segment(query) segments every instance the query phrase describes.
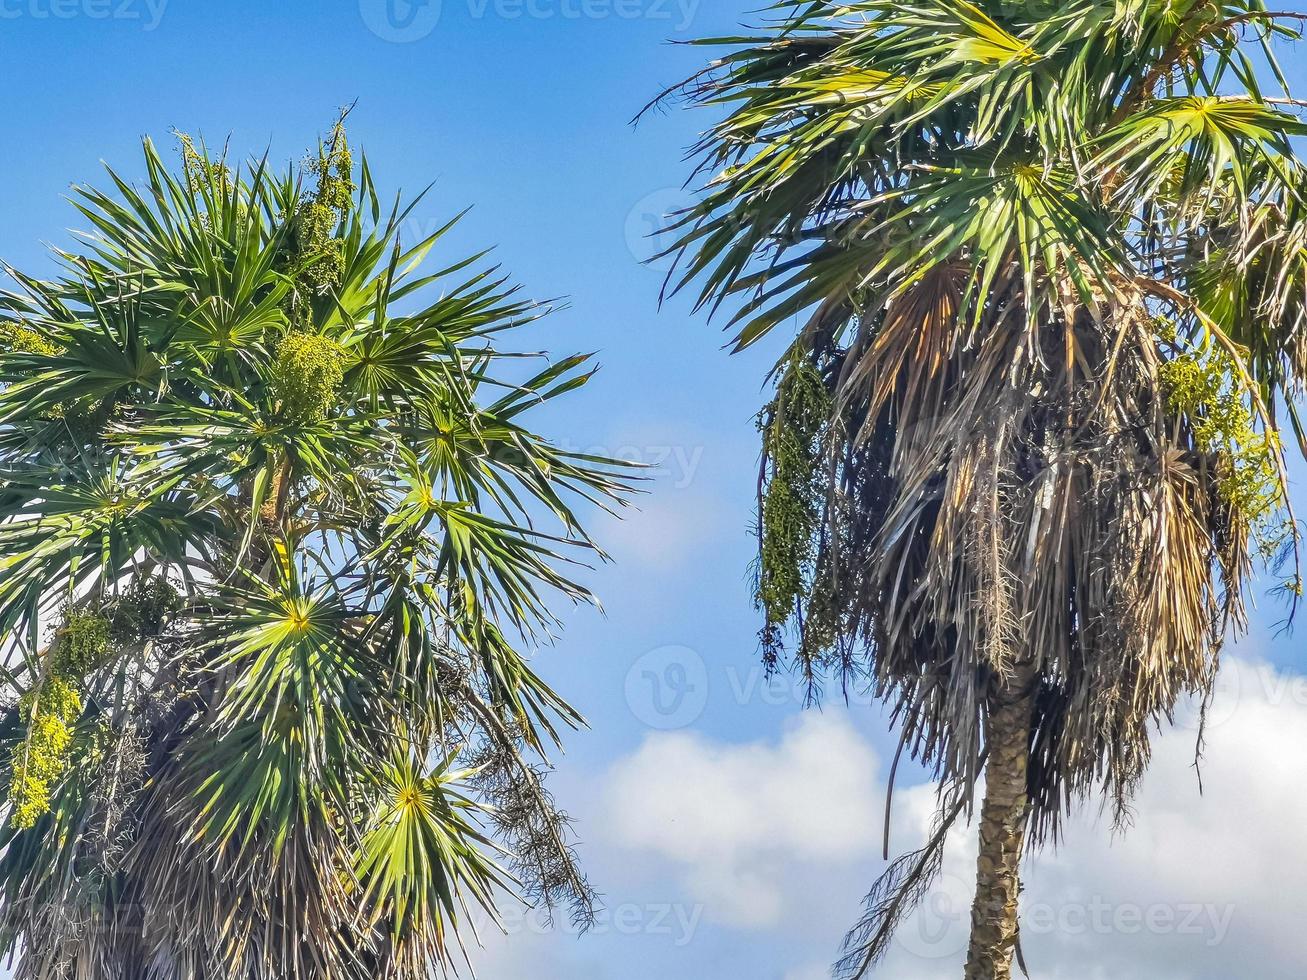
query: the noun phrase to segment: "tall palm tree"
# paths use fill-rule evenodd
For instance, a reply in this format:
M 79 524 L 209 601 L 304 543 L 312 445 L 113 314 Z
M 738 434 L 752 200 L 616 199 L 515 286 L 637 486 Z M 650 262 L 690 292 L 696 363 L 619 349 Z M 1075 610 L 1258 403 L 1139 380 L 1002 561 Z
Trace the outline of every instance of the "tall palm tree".
M 1285 492 L 1281 431 L 1304 436 L 1292 400 L 1307 368 L 1307 175 L 1291 143 L 1306 131 L 1275 60 L 1274 41 L 1295 36 L 1296 16 L 1269 12 L 1259 0 L 1074 0 L 1022 3 L 955 0 L 785 0 L 774 29 L 706 41 L 726 51 L 680 90 L 692 104 L 725 113 L 693 151 L 706 182 L 700 202 L 680 215 L 671 291 L 696 285 L 699 307 L 730 307 L 737 351 L 797 320 L 797 334 L 775 370 L 775 397 L 763 412 L 758 591 L 767 661 L 791 660 L 813 682 L 869 683 L 890 708 L 905 751 L 939 778 L 939 826 L 924 848 L 893 863 L 873 891 L 836 972 L 863 977 L 938 871 L 944 835 L 981 794 L 979 871 L 966 978 L 1008 978 L 1017 945 L 1020 863 L 1027 850 L 1055 838 L 1067 810 L 1101 790 L 1121 821 L 1150 756 L 1150 734 L 1186 695 L 1209 696 L 1223 639 L 1244 625 L 1244 588 L 1259 556 L 1284 558 L 1298 543 Z M 1284 95 L 1263 91 L 1262 70 Z
M 383 207 L 366 161 L 356 167 L 340 125 L 304 164 L 275 174 L 264 159 L 233 167 L 182 137 L 182 164 L 171 169 L 147 141 L 140 187 L 110 171 L 111 193 L 76 187 L 75 204 L 91 230 L 50 281 L 9 270 L 18 287 L 0 297 L 0 613 L 10 698 L 0 726 L 8 814 L 0 839 L 0 946 L 20 953 L 18 978 L 424 978 L 452 963 L 470 912 L 492 916 L 503 889 L 586 919 L 594 898 L 574 860 L 566 821 L 543 786 L 548 746 L 581 720 L 516 649 L 552 632 L 548 598 L 591 599 L 567 569 L 595 549 L 578 524 L 576 501 L 608 505 L 624 498 L 624 476 L 607 460 L 564 452 L 522 426 L 526 411 L 586 384 L 585 357 L 569 357 L 531 377 L 515 367 L 505 380 L 496 337 L 544 314 L 476 254 L 420 271 L 449 224 L 410 244 L 400 240 L 414 204 Z

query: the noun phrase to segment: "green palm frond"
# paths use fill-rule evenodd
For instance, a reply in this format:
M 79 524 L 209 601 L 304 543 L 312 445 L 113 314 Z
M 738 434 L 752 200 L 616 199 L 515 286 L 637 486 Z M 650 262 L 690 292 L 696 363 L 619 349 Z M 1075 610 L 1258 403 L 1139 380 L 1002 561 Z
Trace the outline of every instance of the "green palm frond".
M 402 755 L 381 769 L 371 824 L 360 843 L 355 874 L 377 924 L 389 925 L 396 960 L 412 962 L 412 972 L 446 966 L 444 958 L 422 963 L 423 957 L 448 948 L 448 934 L 463 915 L 469 901 L 482 910 L 493 913 L 496 893 L 512 888 L 511 879 L 487 856 L 493 847 L 477 822 L 478 807 L 459 787 L 473 774 L 453 769 L 453 756 L 430 769 L 421 761 Z
M 624 463 L 565 451 L 526 427 L 529 410 L 582 388 L 593 374 L 587 356 L 562 357 L 522 384 L 503 378 L 501 338 L 547 314 L 478 253 L 426 268 L 452 221 L 414 245 L 401 240 L 415 201 L 383 209 L 366 159 L 356 166 L 341 125 L 301 167 L 274 174 L 263 159 L 238 166 L 181 137 L 181 166 L 171 169 L 148 141 L 139 184 L 111 171 L 109 191 L 77 188 L 75 204 L 90 226 L 53 280 L 11 273 L 16 288 L 0 295 L 0 620 L 10 654 L 1 676 L 34 708 L 0 723 L 0 775 L 26 792 L 0 845 L 0 946 L 23 950 L 18 975 L 144 976 L 166 956 L 179 976 L 419 978 L 450 962 L 470 905 L 488 908 L 515 883 L 494 865 L 497 844 L 538 837 L 498 817 L 482 826 L 474 798 L 505 791 L 503 767 L 489 776 L 458 762 L 491 738 L 523 781 L 528 806 L 515 819 L 562 825 L 529 760 L 582 720 L 529 665 L 528 648 L 557 625 L 551 600 L 594 601 L 566 570 L 597 549 L 581 528 L 585 513 L 624 502 L 632 475 Z M 556 834 L 549 882 L 534 881 L 542 855 L 506 856 L 527 893 L 590 917 L 594 900 L 563 833 Z M 92 617 L 110 636 L 104 656 L 73 669 L 62 645 L 76 617 Z M 40 696 L 85 705 L 80 718 L 41 720 Z M 29 730 L 41 722 L 57 737 L 38 744 Z M 135 924 L 142 909 L 153 922 L 148 942 Z

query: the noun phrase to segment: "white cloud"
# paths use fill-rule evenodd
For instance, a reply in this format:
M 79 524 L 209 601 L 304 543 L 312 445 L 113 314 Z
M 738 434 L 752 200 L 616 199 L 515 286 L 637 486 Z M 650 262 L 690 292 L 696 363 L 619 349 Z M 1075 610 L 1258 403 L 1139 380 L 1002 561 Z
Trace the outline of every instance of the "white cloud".
M 798 896 L 788 885 L 795 865 L 842 865 L 872 851 L 878 819 L 877 756 L 841 714 L 804 716 L 777 744 L 729 745 L 688 733 L 650 736 L 639 750 L 614 768 L 607 794 L 606 833 L 618 847 L 655 854 L 676 867 L 687 889 L 706 906 L 706 919 L 751 929 L 779 924 Z
M 1066 848 L 1037 862 L 1029 875 L 1032 902 L 1044 904 L 1057 922 L 1068 910 L 1106 903 L 1113 907 L 1108 936 L 1096 935 L 1099 926 L 1082 910 L 1073 930 L 1052 928 L 1028 940 L 1032 960 L 1053 962 L 1064 972 L 1087 956 L 1113 980 L 1214 980 L 1254 973 L 1262 977 L 1302 976 L 1307 962 L 1307 823 L 1300 816 L 1307 808 L 1307 690 L 1298 678 L 1278 673 L 1265 665 L 1232 660 L 1229 704 L 1209 732 L 1200 793 L 1195 775 L 1193 734 L 1182 729 L 1159 738 L 1152 768 L 1137 804 L 1135 827 L 1115 840 L 1103 822 L 1082 818 L 1072 827 Z
M 1301 977 L 1307 956 L 1307 820 L 1307 682 L 1259 664 L 1231 659 L 1202 769 L 1205 795 L 1200 795 L 1194 769 L 1194 726 L 1184 723 L 1156 737 L 1154 764 L 1138 798 L 1133 829 L 1119 836 L 1094 811 L 1071 820 L 1063 846 L 1028 862 L 1023 900 L 1023 941 L 1032 974 L 1051 980 L 1222 980 L 1232 976 Z M 742 932 L 784 931 L 812 942 L 784 980 L 816 980 L 826 974 L 819 957 L 834 958 L 836 938 L 857 914 L 854 899 L 877 873 L 883 785 L 877 754 L 840 713 L 804 716 L 778 743 L 729 744 L 686 733 L 655 735 L 611 771 L 602 821 L 615 849 L 654 857 L 705 910 L 705 919 Z M 944 875 L 917 915 L 905 924 L 880 975 L 902 980 L 951 980 L 961 973 L 975 860 L 974 828 L 962 827 L 950 839 Z M 900 852 L 918 845 L 933 819 L 931 788 L 917 785 L 896 794 L 892 847 Z

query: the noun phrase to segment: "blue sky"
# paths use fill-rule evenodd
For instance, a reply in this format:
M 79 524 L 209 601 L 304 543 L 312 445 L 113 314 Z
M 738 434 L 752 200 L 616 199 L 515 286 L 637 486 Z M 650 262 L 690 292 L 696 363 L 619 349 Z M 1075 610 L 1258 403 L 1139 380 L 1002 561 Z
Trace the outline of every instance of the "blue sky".
M 437 181 L 411 222 L 414 239 L 471 203 L 475 208 L 450 238 L 449 255 L 495 244 L 496 258 L 536 297 L 567 296 L 570 306 L 520 339 L 523 347 L 598 351 L 604 370 L 591 388 L 537 421 L 562 442 L 655 464 L 652 492 L 625 524 L 598 527 L 617 562 L 592 576 L 607 612 L 575 611 L 558 646 L 541 654 L 541 670 L 587 714 L 593 728 L 572 738 L 553 787 L 577 819 L 584 859 L 612 915 L 583 939 L 512 916 L 508 938 L 490 936 L 474 958 L 485 977 L 542 980 L 636 980 L 746 976 L 760 980 L 816 980 L 857 912 L 858 898 L 878 872 L 884 761 L 893 748 L 880 713 L 867 704 L 806 714 L 794 689 L 761 683 L 748 571 L 757 450 L 753 418 L 774 347 L 727 359 L 719 331 L 675 300 L 659 311 L 660 270 L 641 265 L 662 215 L 684 201 L 682 152 L 709 117 L 678 111 L 652 114 L 636 129 L 628 121 L 654 94 L 698 68 L 706 53 L 667 42 L 733 31 L 758 0 L 431 0 L 417 7 L 400 0 L 0 0 L 0 48 L 7 84 L 6 139 L 0 146 L 0 257 L 31 272 L 48 268 L 41 242 L 63 243 L 77 216 L 62 198 L 73 181 L 99 181 L 101 159 L 134 176 L 142 135 L 168 145 L 173 127 L 277 159 L 297 157 L 330 125 L 338 106 L 358 101 L 349 126 L 384 188 L 414 192 Z M 1231 868 L 1198 878 L 1183 856 L 1146 880 L 1131 870 L 1187 843 L 1201 853 L 1227 845 L 1219 830 L 1265 806 L 1302 807 L 1282 786 L 1302 782 L 1301 749 L 1285 733 L 1307 734 L 1307 694 L 1298 676 L 1300 640 L 1272 637 L 1273 604 L 1235 657 L 1227 712 L 1214 732 L 1207 798 L 1199 799 L 1188 767 L 1194 734 L 1189 727 L 1159 743 L 1159 781 L 1146 787 L 1135 835 L 1111 849 L 1105 828 L 1091 826 L 1032 867 L 1032 895 L 1052 912 L 1052 928 L 1032 928 L 1028 947 L 1048 976 L 1085 978 L 1082 950 L 1092 948 L 1112 977 L 1213 978 L 1230 975 L 1252 950 L 1272 950 L 1272 963 L 1302 965 L 1307 950 L 1290 925 L 1307 888 L 1270 855 L 1306 846 L 1302 832 L 1268 826 L 1227 857 Z M 884 975 L 907 979 L 957 976 L 958 909 L 965 904 L 966 840 L 959 838 L 949 878 Z M 928 796 L 920 787 L 904 794 L 895 818 L 896 846 L 912 847 L 929 815 Z M 1195 930 L 1153 924 L 1145 941 L 1120 916 L 1134 907 L 1194 916 Z M 1241 878 L 1251 868 L 1279 883 L 1274 900 Z M 1097 895 L 1109 906 L 1108 927 L 1087 923 Z

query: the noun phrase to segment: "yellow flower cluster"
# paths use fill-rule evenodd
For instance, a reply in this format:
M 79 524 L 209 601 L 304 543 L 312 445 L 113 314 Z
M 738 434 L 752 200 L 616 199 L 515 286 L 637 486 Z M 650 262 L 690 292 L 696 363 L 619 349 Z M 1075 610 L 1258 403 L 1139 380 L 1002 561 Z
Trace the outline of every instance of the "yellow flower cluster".
M 1282 497 L 1274 455 L 1278 449 L 1274 435 L 1257 432 L 1252 415 L 1241 392 L 1234 383 L 1235 371 L 1227 356 L 1215 351 L 1205 357 L 1186 353 L 1163 364 L 1160 374 L 1168 410 L 1189 420 L 1198 450 L 1216 455 L 1221 467 L 1218 489 L 1225 502 L 1254 526 L 1263 521 L 1281 505 Z
M 67 768 L 73 726 L 82 713 L 83 700 L 76 686 L 84 676 L 103 663 L 110 644 L 110 624 L 104 617 L 94 613 L 70 611 L 56 636 L 50 671 L 45 680 L 22 697 L 18 705 L 19 717 L 27 722 L 27 735 L 14 751 L 12 761 L 12 777 L 9 795 L 13 826 L 20 829 L 31 828 L 40 817 L 49 811 L 52 788 Z
M 310 423 L 322 420 L 337 402 L 344 375 L 345 352 L 341 345 L 326 337 L 293 331 L 280 341 L 272 381 L 274 394 L 280 400 L 286 417 L 296 423 Z
M 2 323 L 0 327 L 0 350 L 47 355 L 59 353 L 59 348 L 31 329 L 15 323 Z
M 28 735 L 15 751 L 10 796 L 13 826 L 20 829 L 31 828 L 40 817 L 50 810 L 51 785 L 65 772 L 72 738 L 72 726 L 82 711 L 82 698 L 65 678 L 52 674 L 39 688 L 24 695 L 19 704 L 20 717 L 28 719 Z

